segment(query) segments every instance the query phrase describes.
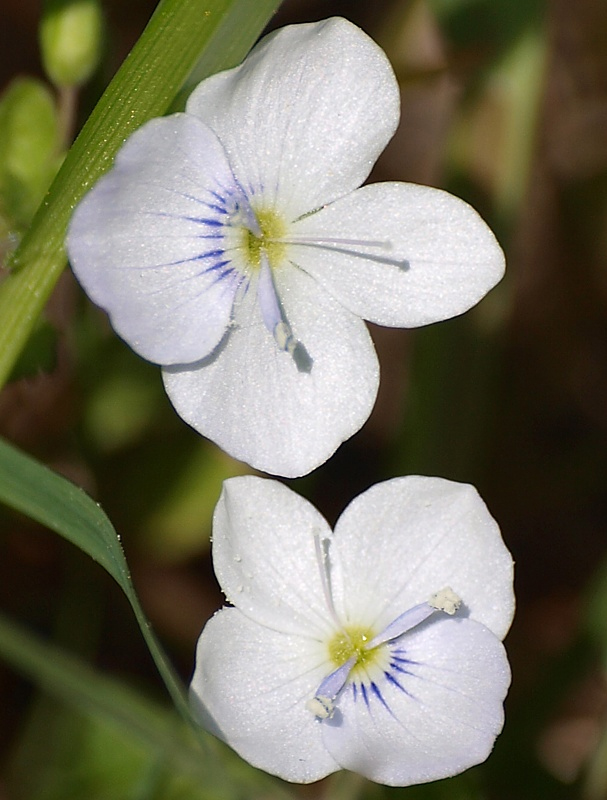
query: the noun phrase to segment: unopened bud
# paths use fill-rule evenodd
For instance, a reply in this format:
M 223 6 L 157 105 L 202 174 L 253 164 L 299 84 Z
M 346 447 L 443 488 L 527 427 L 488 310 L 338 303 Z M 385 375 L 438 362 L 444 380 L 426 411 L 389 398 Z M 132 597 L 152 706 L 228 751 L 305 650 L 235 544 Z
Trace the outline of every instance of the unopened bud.
M 46 0 L 40 28 L 40 42 L 44 67 L 52 82 L 59 87 L 77 86 L 85 82 L 96 68 L 99 61 L 103 26 L 102 12 L 98 0 Z
M 37 79 L 21 78 L 12 82 L 0 97 L 0 210 L 10 221 L 10 226 L 26 227 L 43 197 L 58 166 L 59 124 L 55 102 L 49 87 Z

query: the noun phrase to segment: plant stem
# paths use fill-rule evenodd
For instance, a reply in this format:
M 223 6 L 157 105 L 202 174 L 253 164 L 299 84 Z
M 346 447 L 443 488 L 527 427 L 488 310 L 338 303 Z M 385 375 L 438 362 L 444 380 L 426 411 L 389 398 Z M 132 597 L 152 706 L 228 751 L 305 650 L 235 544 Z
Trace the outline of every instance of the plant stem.
M 142 35 L 100 100 L 70 151 L 29 229 L 11 259 L 12 269 L 0 285 L 0 387 L 5 383 L 66 262 L 64 238 L 72 210 L 91 185 L 109 168 L 117 151 L 128 136 L 146 120 L 164 114 L 194 67 L 198 64 L 198 74 L 206 75 L 233 65 L 242 59 L 279 4 L 279 0 L 208 0 L 203 4 L 198 0 L 162 0 Z

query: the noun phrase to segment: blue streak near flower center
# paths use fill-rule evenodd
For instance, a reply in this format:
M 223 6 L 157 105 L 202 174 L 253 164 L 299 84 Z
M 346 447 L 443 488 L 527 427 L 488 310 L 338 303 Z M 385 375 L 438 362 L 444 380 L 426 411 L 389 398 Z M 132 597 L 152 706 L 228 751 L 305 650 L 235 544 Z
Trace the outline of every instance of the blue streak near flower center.
M 263 320 L 266 327 L 273 336 L 279 349 L 287 352 L 293 356 L 299 343 L 295 338 L 289 324 L 285 318 L 278 298 L 267 256 L 262 253 L 258 282 L 257 295 Z
M 379 634 L 369 637 L 364 629 L 339 624 L 330 593 L 326 549 L 315 534 L 315 548 L 323 589 L 331 615 L 338 623 L 339 630 L 328 644 L 330 658 L 339 665 L 321 681 L 313 698 L 307 702 L 307 707 L 319 721 L 332 717 L 335 710 L 335 702 L 355 671 L 364 673 L 364 678 L 352 684 L 355 700 L 359 689 L 366 705 L 369 706 L 370 697 L 375 696 L 388 712 L 392 712 L 375 678 L 371 678 L 369 670 L 379 669 L 379 674 L 391 685 L 408 694 L 407 690 L 396 676 L 397 672 L 403 675 L 411 674 L 401 665 L 413 663 L 400 656 L 400 637 L 428 619 L 438 611 L 452 616 L 461 606 L 461 599 L 448 587 L 434 594 L 425 602 L 418 604 L 400 615 Z M 385 646 L 390 649 L 386 653 Z

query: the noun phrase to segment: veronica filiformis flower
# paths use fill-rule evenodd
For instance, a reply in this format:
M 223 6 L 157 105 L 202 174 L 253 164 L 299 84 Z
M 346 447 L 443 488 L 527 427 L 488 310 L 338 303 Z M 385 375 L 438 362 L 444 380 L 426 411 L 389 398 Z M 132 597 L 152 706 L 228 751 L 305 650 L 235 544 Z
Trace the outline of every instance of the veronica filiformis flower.
M 215 511 L 213 527 L 213 561 L 218 581 L 232 606 L 221 609 L 207 624 L 199 640 L 190 697 L 203 725 L 233 747 L 247 762 L 290 781 L 312 782 L 344 767 L 389 785 L 407 785 L 451 776 L 486 759 L 503 724 L 503 702 L 511 677 L 502 641 L 513 615 L 512 562 L 495 523 L 473 487 L 437 478 L 405 477 L 377 484 L 354 500 L 341 515 L 333 533 L 324 519 L 309 503 L 276 481 L 248 476 L 227 480 Z
M 340 18 L 318 23 L 288 27 L 263 39 L 241 66 L 204 80 L 188 100 L 186 112 L 148 122 L 125 143 L 108 175 L 101 179 L 76 210 L 68 233 L 68 251 L 76 276 L 92 299 L 109 313 L 114 329 L 143 357 L 162 365 L 166 390 L 178 413 L 192 426 L 234 456 L 268 472 L 290 476 L 302 475 L 320 464 L 367 420 L 379 385 L 377 357 L 363 319 L 390 326 L 418 326 L 460 314 L 478 301 L 503 275 L 503 255 L 492 234 L 472 208 L 442 191 L 395 182 L 359 188 L 397 127 L 400 91 L 384 52 L 358 28 Z

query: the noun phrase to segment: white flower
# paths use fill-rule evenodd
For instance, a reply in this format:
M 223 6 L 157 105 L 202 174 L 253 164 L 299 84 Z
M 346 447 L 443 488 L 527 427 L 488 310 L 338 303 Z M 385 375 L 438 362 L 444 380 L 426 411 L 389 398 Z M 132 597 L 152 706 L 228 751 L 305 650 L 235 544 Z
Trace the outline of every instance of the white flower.
M 397 127 L 400 91 L 384 52 L 360 30 L 341 18 L 317 23 L 287 27 L 265 38 L 239 67 L 204 80 L 188 100 L 186 112 L 150 121 L 130 138 L 119 153 L 112 171 L 102 178 L 76 209 L 68 234 L 67 249 L 75 274 L 91 298 L 109 313 L 114 329 L 143 357 L 162 365 L 166 390 L 178 413 L 192 426 L 234 456 L 268 472 L 297 477 L 321 464 L 366 421 L 374 403 L 378 382 L 378 362 L 363 318 L 387 326 L 415 327 L 460 314 L 477 302 L 503 275 L 503 256 L 490 230 L 469 205 L 439 190 L 398 183 L 375 184 L 358 189 Z
M 222 609 L 207 623 L 199 640 L 190 697 L 202 723 L 252 764 L 292 782 L 312 782 L 342 768 L 360 773 L 375 781 L 392 785 L 409 785 L 453 775 L 486 759 L 503 724 L 503 702 L 511 677 L 502 641 L 513 615 L 512 562 L 495 523 L 473 487 L 437 478 L 401 477 L 374 486 L 349 504 L 332 533 L 326 521 L 310 504 L 278 482 L 246 475 L 226 481 L 214 515 L 213 557 L 216 576 L 231 606 Z

